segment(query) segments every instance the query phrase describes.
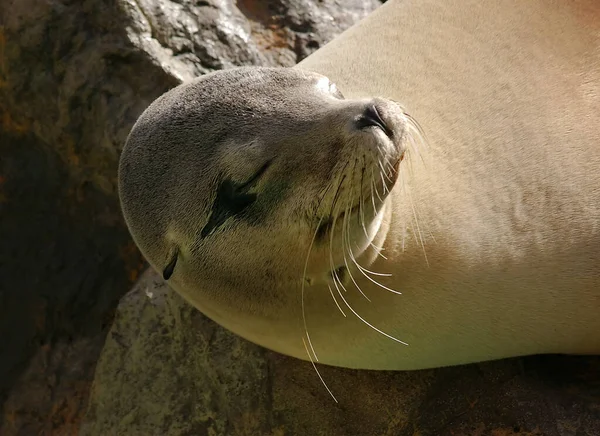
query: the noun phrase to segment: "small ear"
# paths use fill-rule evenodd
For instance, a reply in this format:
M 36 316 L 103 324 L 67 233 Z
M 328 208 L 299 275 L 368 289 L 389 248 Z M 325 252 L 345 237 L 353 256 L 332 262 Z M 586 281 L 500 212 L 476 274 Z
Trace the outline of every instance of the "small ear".
M 163 276 L 164 280 L 168 280 L 172 275 L 178 259 L 178 255 L 179 253 L 178 249 L 175 249 L 172 255 L 171 259 L 163 271 Z

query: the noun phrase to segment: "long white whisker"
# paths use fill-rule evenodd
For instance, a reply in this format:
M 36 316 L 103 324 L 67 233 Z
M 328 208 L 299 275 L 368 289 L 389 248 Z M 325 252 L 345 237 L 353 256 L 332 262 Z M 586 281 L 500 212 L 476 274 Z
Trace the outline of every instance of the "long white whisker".
M 384 180 L 383 171 L 380 172 L 381 182 L 382 180 L 383 194 L 386 196 L 389 191 L 387 185 Z
M 361 266 L 356 259 L 352 251 L 349 249 L 349 254 L 352 261 L 356 266 L 361 273 L 369 280 L 378 286 L 388 291 L 396 294 L 401 295 L 402 293 L 385 286 L 368 276 L 366 272 L 370 273 L 374 275 L 383 276 L 391 276 L 391 274 L 381 273 L 377 273 L 369 270 Z M 347 262 L 346 267 L 350 273 L 350 267 L 349 269 Z M 353 281 L 356 285 L 355 279 L 351 276 Z M 348 237 L 348 244 L 350 244 L 349 235 Z M 346 262 L 346 258 L 344 255 L 344 261 Z
M 390 277 L 393 275 L 390 273 L 381 273 L 375 272 L 364 267 L 358 264 L 356 266 L 363 272 L 377 276 L 386 277 Z
M 346 305 L 354 315 L 358 318 L 365 324 L 371 328 L 384 336 L 397 342 L 403 345 L 409 346 L 407 342 L 402 341 L 387 333 L 386 333 L 372 325 L 359 315 L 350 305 L 343 296 L 339 290 L 338 288 L 338 292 L 340 296 Z
M 322 377 L 315 364 L 310 354 L 304 338 L 302 338 L 304 346 L 309 357 L 311 363 L 319 378 L 326 389 L 335 402 L 338 403 L 338 401 L 329 388 Z
M 371 301 L 364 293 L 353 277 L 350 267 L 349 267 L 346 255 L 346 247 L 351 256 L 353 256 L 352 250 L 350 244 L 350 226 L 348 222 L 350 219 L 349 212 L 350 214 L 351 201 L 353 192 L 351 188 L 348 204 L 344 218 L 343 226 L 342 231 L 342 250 L 344 261 L 346 268 L 347 272 L 355 286 L 364 298 L 371 302 Z
M 383 178 L 385 177 L 390 184 L 394 181 L 388 176 L 387 172 L 384 167 L 384 166 L 379 159 L 378 164 L 381 171 L 380 174 L 382 181 L 385 187 L 386 184 Z M 388 167 L 388 170 L 393 170 L 393 166 L 389 163 L 387 159 L 386 158 L 385 162 Z
M 388 273 L 379 273 L 371 271 L 361 266 L 357 261 L 354 254 L 350 248 L 350 231 L 349 226 L 344 230 L 343 228 L 344 237 L 348 245 L 348 252 L 352 261 L 364 275 L 364 272 L 370 273 L 374 275 L 388 277 L 392 275 Z M 360 289 L 357 284 L 350 272 L 350 269 L 345 256 L 345 251 L 344 253 L 344 260 L 348 271 L 355 285 Z M 369 244 L 376 250 L 380 249 L 371 243 Z M 381 256 L 385 258 L 382 254 Z M 367 298 L 365 294 L 365 298 Z
M 384 260 L 388 260 L 386 256 L 382 254 L 382 252 L 384 249 L 385 248 L 375 246 L 372 242 L 369 242 L 369 245 L 373 248 L 377 255 L 378 255 L 384 259 Z M 379 273 L 373 273 L 377 275 Z
M 371 172 L 372 170 L 372 175 L 371 182 L 373 187 L 374 184 L 375 193 L 378 199 L 382 202 L 383 202 L 383 200 L 380 195 L 375 184 L 374 179 L 374 171 L 372 167 Z M 377 213 L 374 201 L 374 197 L 373 200 L 374 214 L 376 215 Z
M 376 285 L 388 291 L 398 295 L 402 295 L 402 293 L 383 285 L 375 280 L 368 276 L 365 272 L 366 271 L 375 275 L 384 275 L 380 273 L 376 273 L 367 270 L 359 264 L 353 256 L 351 256 L 352 261 L 363 275 L 363 276 Z M 391 277 L 391 274 L 387 275 Z
M 315 358 L 318 361 L 316 353 L 314 348 L 312 344 L 312 342 L 308 333 L 308 331 L 307 330 L 306 335 L 307 339 L 312 351 Z
M 337 279 L 336 267 L 333 258 L 333 238 L 335 231 L 335 227 L 336 221 L 334 221 L 334 222 L 331 229 L 330 236 L 330 245 L 329 256 L 331 273 L 332 273 L 333 282 L 339 293 L 339 290 L 337 288 L 336 277 Z
M 308 331 L 306 319 L 305 306 L 304 298 L 306 278 L 306 274 L 309 260 L 311 251 L 318 232 L 319 227 L 323 219 L 321 218 L 309 246 L 308 253 L 306 257 L 304 268 L 303 276 L 301 286 L 301 306 L 303 322 L 304 327 L 307 338 L 313 352 L 314 354 L 314 349 L 312 345 Z M 318 362 L 318 358 L 315 352 L 315 358 Z
M 306 274 L 311 251 L 323 218 L 322 217 L 317 225 L 316 230 L 310 243 L 304 267 L 301 288 L 301 303 L 303 323 L 306 336 L 306 340 L 302 337 L 303 344 L 309 359 L 314 369 L 323 385 L 336 403 L 339 403 L 325 382 L 317 368 L 313 359 L 314 354 L 314 359 L 318 361 L 318 357 L 316 353 L 309 334 L 307 326 L 304 298 L 304 294 L 306 279 Z M 317 212 L 321 203 L 327 194 L 327 193 L 333 184 L 330 184 L 325 191 L 318 204 L 317 205 Z M 345 318 L 347 316 L 342 310 L 331 290 L 330 292 L 336 305 L 340 310 Z M 310 353 L 307 345 L 307 341 L 311 349 L 313 354 Z M 340 183 L 344 182 L 342 176 L 342 180 Z
M 384 336 L 397 342 L 404 345 L 408 345 L 406 342 L 402 341 L 372 325 L 357 313 L 343 296 L 340 287 L 347 293 L 347 290 L 337 274 L 333 259 L 333 236 L 335 232 L 335 227 L 336 221 L 334 220 L 331 231 L 330 238 L 330 266 L 332 273 L 332 278 L 334 286 L 338 294 L 342 299 L 344 303 L 353 314 L 366 325 Z M 349 199 L 349 204 L 346 208 L 344 215 L 344 220 L 342 224 L 342 250 L 347 270 L 357 288 L 362 293 L 358 285 L 352 276 L 349 266 L 347 262 L 345 246 L 346 240 L 348 245 L 348 253 L 355 264 L 363 274 L 367 278 L 377 285 L 394 293 L 401 294 L 378 283 L 366 275 L 356 260 L 351 249 L 351 245 L 349 225 L 349 216 L 351 204 Z M 375 216 L 377 213 L 373 197 L 372 198 Z M 373 188 L 373 174 L 372 172 L 371 185 L 371 191 Z M 351 199 L 351 195 L 348 197 Z M 332 294 L 333 292 L 330 287 Z
M 307 269 L 311 251 L 315 241 L 318 230 L 323 219 L 322 217 L 317 225 L 310 243 L 305 262 L 301 284 L 301 308 L 304 330 L 310 346 L 313 351 L 316 360 L 318 361 L 318 357 L 315 351 L 311 340 L 309 335 L 307 326 L 305 304 L 304 299 Z M 330 184 L 324 192 L 322 196 L 317 205 L 317 211 L 319 208 L 321 203 L 333 185 L 334 184 Z M 339 305 L 334 297 L 337 306 L 339 307 Z
M 407 131 L 411 144 L 412 148 L 420 158 L 421 162 L 425 164 L 425 161 L 421 152 L 421 147 L 427 147 L 429 141 L 424 131 L 418 122 L 409 114 L 405 112 L 405 115 L 408 121 L 407 126 Z
M 363 178 L 365 169 L 364 165 L 361 174 L 360 190 L 359 193 L 360 194 L 359 199 L 359 214 L 361 223 L 365 236 L 368 240 L 369 236 L 366 227 L 365 223 L 364 210 L 364 203 L 363 182 Z
M 344 317 L 348 317 L 347 316 L 341 308 L 341 307 L 338 303 L 329 284 L 327 284 L 328 288 L 333 299 L 336 305 Z
M 417 230 L 419 241 L 420 241 L 423 252 L 427 265 L 429 266 L 429 264 L 427 254 L 425 249 L 425 245 L 420 228 L 418 220 L 416 211 L 412 197 L 409 190 L 407 190 L 407 192 L 413 213 L 415 224 Z
M 364 194 L 363 179 L 365 168 L 365 162 L 363 162 L 363 168 L 361 174 L 361 178 L 359 194 L 360 194 L 359 199 L 359 219 L 365 236 L 369 241 L 370 237 L 366 228 L 364 213 Z M 381 253 L 382 249 L 381 247 L 376 247 L 370 240 L 369 245 L 373 248 L 378 255 L 387 260 L 387 257 Z

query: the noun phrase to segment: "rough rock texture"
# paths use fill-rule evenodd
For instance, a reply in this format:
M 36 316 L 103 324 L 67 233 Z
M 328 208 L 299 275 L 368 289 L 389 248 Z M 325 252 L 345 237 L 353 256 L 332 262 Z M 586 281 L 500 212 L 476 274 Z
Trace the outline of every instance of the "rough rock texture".
M 340 403 L 335 403 L 321 384 L 311 364 L 266 351 L 220 328 L 186 303 L 165 285 L 157 274 L 147 270 L 134 288 L 121 302 L 97 369 L 89 409 L 80 434 L 88 436 L 113 435 L 178 435 L 185 436 L 214 435 L 339 435 L 440 436 L 444 435 L 503 436 L 600 436 L 600 359 L 550 356 L 515 359 L 444 369 L 409 372 L 358 371 L 319 366 L 320 372 Z
M 145 267 L 123 224 L 116 196 L 116 171 L 119 152 L 134 121 L 152 100 L 179 82 L 214 69 L 251 64 L 292 65 L 380 4 L 377 0 L 263 0 L 1 0 L 0 7 L 0 240 L 0 435 L 75 434 L 84 411 L 95 366 L 116 304 Z

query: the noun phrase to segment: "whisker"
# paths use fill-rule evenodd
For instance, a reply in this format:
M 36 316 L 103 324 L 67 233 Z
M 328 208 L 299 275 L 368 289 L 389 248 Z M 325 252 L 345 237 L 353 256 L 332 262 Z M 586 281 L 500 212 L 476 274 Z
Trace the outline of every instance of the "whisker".
M 385 248 L 375 246 L 372 242 L 369 242 L 369 245 L 373 248 L 377 255 L 384 259 L 384 260 L 388 260 L 386 256 L 382 254 L 382 252 L 384 249 Z
M 347 224 L 350 219 L 349 215 L 351 204 L 351 202 L 353 191 L 351 187 L 350 195 L 346 212 L 344 216 L 344 220 L 342 230 L 342 250 L 344 261 L 346 268 L 347 272 L 355 286 L 365 299 L 367 299 L 370 303 L 371 301 L 364 293 L 353 277 L 350 267 L 349 267 L 346 255 L 346 248 L 352 257 L 353 255 L 350 245 L 350 226 Z M 347 245 L 344 243 L 347 242 Z
M 312 344 L 312 342 L 309 335 L 308 336 L 308 331 L 307 333 L 306 331 L 307 335 L 308 342 L 310 346 L 314 356 L 317 361 L 318 361 L 316 353 Z
M 364 206 L 363 181 L 365 169 L 364 163 L 363 166 L 361 173 L 360 189 L 359 194 L 359 214 L 361 222 L 362 227 L 366 238 L 369 239 L 369 237 L 368 233 L 366 229 L 364 214 Z
M 359 319 L 365 324 L 371 328 L 384 336 L 397 342 L 403 345 L 408 346 L 408 343 L 405 342 L 400 340 L 389 334 L 384 332 L 371 324 L 363 318 L 354 310 L 343 296 L 339 290 L 338 291 L 338 292 L 340 296 L 350 311 Z
M 407 131 L 412 148 L 415 151 L 422 162 L 425 163 L 423 156 L 421 152 L 421 147 L 427 147 L 429 141 L 424 131 L 419 123 L 409 114 L 405 112 L 405 116 L 407 120 Z
M 381 160 L 379 160 L 378 163 L 380 170 L 381 170 L 380 175 L 382 179 L 384 186 L 386 185 L 385 180 L 384 182 L 383 177 L 385 177 L 390 184 L 393 183 L 392 179 L 388 176 L 387 172 L 384 167 L 384 164 L 381 163 Z M 386 160 L 386 165 L 388 166 L 388 170 L 390 170 L 390 171 L 394 169 L 392 165 Z
M 427 136 L 424 130 L 418 121 L 410 114 L 405 112 L 404 114 L 408 121 L 409 126 L 411 129 L 421 141 L 426 146 L 429 142 Z
M 311 251 L 318 232 L 319 227 L 322 221 L 322 217 L 317 226 L 317 230 L 315 231 L 312 239 L 309 246 L 308 252 L 306 257 L 301 285 L 301 307 L 304 329 L 310 345 L 314 354 L 314 349 L 312 345 L 308 331 L 306 319 L 305 304 L 304 299 L 306 278 L 306 274 L 309 260 Z M 315 352 L 315 358 L 318 362 L 318 358 Z
M 372 203 L 374 216 L 378 215 L 377 214 L 377 209 L 375 203 L 375 196 L 373 190 L 373 173 L 372 171 L 371 178 L 370 186 L 371 192 L 371 201 Z
M 423 252 L 427 266 L 429 267 L 429 264 L 424 241 L 421 230 L 419 224 L 417 215 L 413 200 L 409 190 L 407 190 L 407 192 L 413 213 L 415 225 L 417 230 L 418 236 Z
M 328 288 L 335 303 L 338 308 L 344 317 L 348 317 L 347 316 L 341 308 L 341 307 L 338 303 L 329 284 L 327 284 Z
M 377 285 L 393 293 L 400 294 L 400 293 L 380 284 L 366 275 L 362 268 L 358 263 L 351 249 L 350 230 L 349 225 L 352 195 L 349 195 L 348 203 L 345 209 L 342 225 L 342 252 L 347 270 L 354 284 L 364 297 L 368 299 L 362 291 L 353 277 L 347 261 L 346 250 L 346 242 L 348 246 L 348 254 L 354 263 L 365 277 Z M 404 345 L 408 344 L 381 330 L 371 324 L 362 317 L 355 311 L 344 297 L 340 287 L 346 292 L 348 291 L 337 274 L 335 265 L 333 259 L 333 239 L 335 231 L 336 220 L 334 219 L 330 235 L 329 252 L 330 267 L 332 272 L 331 276 L 335 288 L 344 303 L 353 314 L 361 321 L 370 328 L 386 337 Z M 335 203 L 332 207 L 332 213 L 338 206 L 337 193 Z M 373 196 L 372 201 L 374 209 L 375 216 L 377 213 Z M 373 191 L 373 174 L 372 172 L 371 183 L 371 191 Z M 333 297 L 333 291 L 329 285 L 330 291 Z M 350 192 L 354 189 L 351 185 Z M 341 184 L 345 179 L 343 177 Z M 308 353 L 308 348 L 305 346 Z M 316 365 L 313 364 L 316 370 Z
M 332 217 L 334 217 L 333 212 L 333 210 L 335 206 L 337 203 L 339 197 L 338 197 L 341 191 L 341 188 L 346 177 L 346 175 L 344 174 L 341 180 L 333 200 L 332 205 L 329 216 Z M 335 225 L 335 221 L 334 219 L 334 223 Z
M 380 175 L 382 182 L 383 194 L 386 195 L 390 192 L 388 187 L 384 180 L 383 173 L 382 171 L 380 174 Z
M 369 270 L 361 266 L 356 259 L 352 251 L 349 249 L 349 254 L 351 259 L 358 269 L 363 275 L 365 277 L 372 282 L 378 286 L 388 291 L 396 294 L 401 295 L 402 293 L 385 286 L 368 276 L 365 272 L 372 273 L 370 274 L 381 276 L 391 276 L 391 274 L 377 273 Z M 347 268 L 350 273 L 350 268 L 346 262 L 346 268 Z M 344 250 L 344 260 L 346 261 L 345 254 Z M 348 243 L 350 243 L 349 236 L 348 237 Z M 342 231 L 344 236 L 344 228 Z M 352 281 L 356 284 L 355 280 Z M 363 292 L 359 288 L 359 291 Z M 333 261 L 330 262 L 333 264 Z
M 333 394 L 325 382 L 314 362 L 313 357 L 318 363 L 318 358 L 310 337 L 307 326 L 305 305 L 304 298 L 306 278 L 308 263 L 314 242 L 323 218 L 322 217 L 316 227 L 316 230 L 311 240 L 305 262 L 301 286 L 301 309 L 304 328 L 307 340 L 303 336 L 302 338 L 303 344 L 311 363 L 321 382 L 335 402 L 338 403 L 338 401 Z M 319 201 L 316 208 L 318 213 L 321 203 L 333 185 L 331 183 L 324 192 Z M 335 303 L 342 313 L 345 318 L 347 316 L 342 310 L 331 290 L 329 290 Z M 313 354 L 310 353 L 307 345 L 307 341 Z M 342 177 L 338 191 L 344 178 Z
M 371 274 L 381 276 L 390 276 L 393 274 L 383 273 L 379 273 L 371 271 L 359 265 L 357 265 L 360 269 Z M 380 253 L 384 250 L 384 248 L 375 246 L 371 241 L 369 244 L 371 245 L 378 255 L 380 255 L 383 259 L 387 260 L 387 257 Z M 353 254 L 350 250 L 350 254 L 352 258 Z M 357 244 L 355 244 L 355 245 L 357 249 L 359 248 Z
M 369 245 L 374 249 L 378 256 L 380 256 L 384 259 L 388 260 L 381 252 L 382 248 L 375 246 L 370 239 L 370 237 L 366 228 L 365 222 L 364 211 L 364 190 L 363 183 L 365 168 L 366 170 L 365 162 L 363 162 L 363 167 L 361 173 L 361 177 L 359 195 L 359 220 L 366 238 L 369 240 Z M 363 157 L 364 160 L 364 154 Z
M 389 191 L 386 183 L 384 179 L 384 170 L 380 171 L 380 177 L 382 182 L 383 194 L 383 195 L 387 195 Z
M 370 244 L 375 251 L 377 255 L 378 255 L 384 259 L 384 260 L 388 260 L 388 258 L 384 255 L 382 254 L 383 248 L 376 247 L 374 244 L 370 243 Z M 379 273 L 372 273 L 377 275 Z
M 366 270 L 356 261 L 356 259 L 351 256 L 351 258 L 359 270 L 363 275 L 363 276 L 376 285 L 382 288 L 383 289 L 398 295 L 402 295 L 402 293 L 393 289 L 390 288 L 378 282 L 366 274 L 365 271 L 367 271 L 375 275 L 384 275 L 380 273 L 374 273 L 370 271 Z M 392 275 L 390 274 L 389 273 L 388 277 Z
M 311 251 L 315 241 L 321 223 L 323 219 L 322 217 L 318 223 L 315 231 L 311 240 L 305 261 L 302 280 L 301 281 L 301 309 L 304 329 L 309 343 L 314 354 L 316 360 L 318 361 L 318 357 L 315 351 L 311 341 L 307 326 L 305 304 L 304 297 L 305 291 L 306 277 L 307 269 Z M 334 184 L 329 184 L 327 188 L 326 188 L 317 205 L 317 212 L 320 207 L 321 203 L 325 197 L 327 193 L 331 188 Z M 335 304 L 339 306 L 339 305 L 334 297 Z
M 376 185 L 374 186 L 375 192 L 375 193 L 378 199 L 382 202 L 383 202 L 383 200 L 380 195 L 377 189 Z M 372 168 L 372 184 L 374 184 L 374 173 Z M 376 208 L 374 202 L 374 198 L 373 200 L 374 212 L 376 216 L 376 212 L 377 214 Z
M 330 236 L 329 251 L 330 271 L 331 269 L 333 282 L 338 292 L 336 279 L 339 280 L 337 274 L 335 265 L 333 259 L 333 238 L 335 231 L 335 225 L 337 220 L 334 220 L 331 230 Z M 333 292 L 330 292 L 337 306 L 338 304 Z
M 380 273 L 372 271 L 360 265 L 357 265 L 357 268 L 358 266 L 360 270 L 366 273 L 378 276 L 386 277 L 390 277 L 393 275 L 390 273 Z
M 304 338 L 302 338 L 304 346 L 309 357 L 309 359 L 314 369 L 317 374 L 323 385 L 326 389 L 335 402 L 338 403 L 338 401 L 323 379 L 310 354 Z

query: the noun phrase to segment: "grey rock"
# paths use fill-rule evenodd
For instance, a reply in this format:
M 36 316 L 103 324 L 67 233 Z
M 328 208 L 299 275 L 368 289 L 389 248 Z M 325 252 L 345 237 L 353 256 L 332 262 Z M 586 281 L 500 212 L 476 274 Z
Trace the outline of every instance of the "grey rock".
M 169 289 L 157 275 L 148 270 L 131 292 L 125 296 L 120 304 L 98 365 L 93 389 L 99 401 L 92 401 L 81 434 L 98 435 L 173 435 L 232 434 L 239 428 L 248 428 L 252 434 L 267 434 L 269 416 L 263 412 L 269 409 L 272 401 L 269 395 L 268 363 L 263 350 L 231 334 L 204 317 Z
M 66 162 L 70 174 L 79 181 L 88 181 L 104 192 L 115 193 L 116 162 L 130 128 L 141 112 L 159 95 L 179 83 L 209 71 L 243 65 L 273 65 L 291 66 L 380 5 L 379 0 L 349 0 L 339 3 L 334 0 L 275 0 L 267 1 L 245 0 L 105 0 L 66 1 L 5 0 L 0 7 L 0 18 L 3 23 L 4 58 L 0 91 L 3 107 L 15 121 L 58 152 Z

